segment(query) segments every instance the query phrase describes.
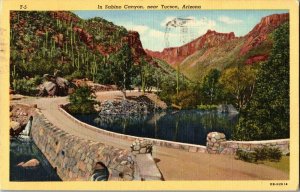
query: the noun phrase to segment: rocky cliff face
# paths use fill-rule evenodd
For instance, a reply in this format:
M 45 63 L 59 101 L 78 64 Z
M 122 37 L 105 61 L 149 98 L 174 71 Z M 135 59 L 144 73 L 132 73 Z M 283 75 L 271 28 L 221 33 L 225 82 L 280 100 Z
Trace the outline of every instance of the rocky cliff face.
M 187 56 L 191 55 L 197 51 L 201 49 L 204 49 L 218 46 L 224 43 L 236 38 L 234 33 L 233 32 L 229 33 L 219 33 L 215 31 L 209 30 L 208 29 L 207 33 L 200 37 L 182 46 L 178 47 L 165 48 L 162 52 L 155 52 L 148 50 L 146 50 L 147 54 L 153 57 L 161 59 L 172 65 L 182 62 Z
M 146 53 L 152 57 L 164 60 L 170 65 L 183 64 L 189 67 L 195 67 L 197 62 L 201 63 L 207 60 L 211 60 L 213 58 L 212 54 L 219 52 L 228 52 L 223 56 L 228 57 L 225 55 L 231 55 L 236 58 L 247 57 L 243 59 L 245 64 L 252 64 L 258 62 L 267 60 L 268 56 L 268 51 L 272 45 L 267 45 L 268 35 L 272 32 L 278 27 L 285 22 L 289 20 L 289 14 L 287 13 L 285 14 L 276 14 L 265 17 L 246 35 L 242 37 L 235 37 L 235 34 L 233 32 L 229 33 L 219 33 L 215 31 L 208 30 L 206 34 L 182 46 L 178 47 L 167 48 L 160 52 L 155 52 L 150 50 L 146 50 Z M 189 56 L 193 57 L 193 64 L 187 64 L 186 60 Z M 217 62 L 219 61 L 228 60 L 228 58 L 222 59 L 222 55 L 218 55 L 219 58 Z M 192 55 L 201 50 L 204 53 L 197 56 Z M 260 49 L 263 51 L 258 51 L 255 54 L 255 49 Z M 253 53 L 247 54 L 252 51 Z
M 276 14 L 262 18 L 260 22 L 245 36 L 246 40 L 242 48 L 241 47 L 240 55 L 244 55 L 245 54 L 252 49 L 258 46 L 264 41 L 266 40 L 269 33 L 270 33 L 279 26 L 283 23 L 289 20 L 289 15 L 288 13 L 286 14 Z
M 152 58 L 148 56 L 144 50 L 141 42 L 140 39 L 139 33 L 135 31 L 128 31 L 128 33 L 122 37 L 121 38 L 120 44 L 108 47 L 100 43 L 95 41 L 95 36 L 91 34 L 88 30 L 83 28 L 78 25 L 80 21 L 80 19 L 75 15 L 69 12 L 59 11 L 55 12 L 51 12 L 51 16 L 56 19 L 67 22 L 71 23 L 72 22 L 74 24 L 73 29 L 80 37 L 81 40 L 91 49 L 97 50 L 100 53 L 105 56 L 118 51 L 121 47 L 121 43 L 128 43 L 128 45 L 132 48 L 132 52 L 134 60 L 136 63 L 140 63 L 140 58 L 144 57 L 146 61 L 154 65 L 158 65 L 152 60 Z M 111 33 L 115 33 L 115 31 L 114 26 L 110 27 L 107 27 L 107 30 Z
M 124 37 L 122 39 L 123 42 L 127 42 L 132 49 L 133 51 L 133 56 L 136 63 L 139 63 L 141 57 L 144 57 L 145 60 L 151 64 L 157 66 L 157 63 L 153 61 L 151 57 L 148 55 L 147 54 L 143 48 L 142 44 L 140 40 L 140 36 L 138 32 L 134 31 L 129 31 L 128 35 L 127 35 Z

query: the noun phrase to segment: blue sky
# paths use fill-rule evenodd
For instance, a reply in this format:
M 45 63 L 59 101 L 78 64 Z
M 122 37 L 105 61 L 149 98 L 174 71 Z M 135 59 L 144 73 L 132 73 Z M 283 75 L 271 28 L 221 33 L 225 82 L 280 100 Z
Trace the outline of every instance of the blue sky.
M 206 33 L 208 29 L 226 33 L 234 32 L 236 36 L 242 36 L 248 33 L 261 19 L 261 18 L 272 14 L 281 13 L 287 13 L 287 10 L 245 10 L 241 11 L 233 10 L 209 10 L 187 11 L 182 10 L 176 11 L 138 11 L 103 10 L 99 11 L 74 11 L 75 14 L 84 19 L 96 17 L 101 17 L 118 25 L 124 26 L 126 29 L 131 30 L 138 31 L 144 48 L 156 51 L 162 51 L 166 44 L 165 41 L 165 24 L 169 21 L 177 17 L 184 18 L 191 18 L 190 22 L 187 25 L 189 31 L 181 35 L 179 28 L 171 28 L 168 36 L 169 46 L 179 46 Z

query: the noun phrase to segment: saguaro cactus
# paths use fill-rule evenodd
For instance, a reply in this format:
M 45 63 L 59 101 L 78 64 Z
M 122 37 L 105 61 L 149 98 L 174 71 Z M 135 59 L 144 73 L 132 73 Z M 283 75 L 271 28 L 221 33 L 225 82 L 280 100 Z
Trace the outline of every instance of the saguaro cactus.
M 176 93 L 178 97 L 179 89 L 179 72 L 180 68 L 179 67 L 179 63 L 177 66 L 176 82 Z
M 45 38 L 45 48 L 47 48 L 48 42 L 48 31 L 46 29 Z

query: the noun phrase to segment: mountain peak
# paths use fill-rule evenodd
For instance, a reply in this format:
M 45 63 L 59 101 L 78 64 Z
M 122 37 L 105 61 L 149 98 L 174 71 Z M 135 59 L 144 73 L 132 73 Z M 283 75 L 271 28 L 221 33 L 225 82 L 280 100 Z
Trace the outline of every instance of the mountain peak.
M 208 29 L 207 32 L 202 36 L 211 35 L 221 35 L 230 36 L 231 38 L 234 37 L 235 37 L 235 36 L 234 32 L 225 33 L 217 32 L 214 30 Z
M 280 25 L 289 20 L 289 13 L 284 13 L 286 14 L 275 14 L 264 17 L 261 20 L 246 36 L 246 40 L 242 48 L 241 47 L 240 55 L 244 55 L 250 50 L 255 47 L 259 46 L 261 43 L 267 39 L 269 33 L 270 33 Z
M 188 56 L 203 48 L 212 47 L 217 46 L 236 38 L 234 33 L 233 32 L 227 33 L 220 33 L 213 30 L 208 30 L 205 34 L 199 37 L 194 40 L 179 47 L 172 47 L 166 48 L 161 52 L 146 50 L 146 53 L 151 56 L 157 58 L 162 59 L 169 63 L 170 64 L 174 65 L 181 62 L 182 61 Z
M 262 44 L 267 41 L 268 35 L 278 27 L 285 22 L 289 20 L 289 16 L 288 12 L 283 14 L 275 14 L 264 17 L 261 20 L 248 34 L 242 37 L 236 37 L 234 32 L 224 33 L 217 32 L 214 30 L 209 29 L 205 34 L 188 43 L 178 47 L 165 48 L 162 52 L 146 50 L 146 53 L 151 56 L 157 58 L 164 60 L 171 65 L 175 65 L 180 63 L 186 59 L 189 56 L 200 50 L 216 49 L 224 44 L 228 45 L 228 50 L 232 50 L 232 45 L 227 43 L 233 40 L 241 38 L 243 41 L 238 51 L 240 56 L 246 55 L 249 51 L 254 49 L 258 47 Z M 251 63 L 255 61 L 262 61 L 267 59 L 267 55 L 255 55 L 255 58 L 251 58 L 245 63 Z

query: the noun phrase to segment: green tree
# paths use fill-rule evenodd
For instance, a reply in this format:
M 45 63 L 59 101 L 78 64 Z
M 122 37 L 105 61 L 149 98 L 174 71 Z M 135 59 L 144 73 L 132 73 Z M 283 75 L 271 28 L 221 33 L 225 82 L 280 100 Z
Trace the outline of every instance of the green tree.
M 224 89 L 224 92 L 226 92 L 226 96 L 227 102 L 233 102 L 234 105 L 240 110 L 244 109 L 247 104 L 250 100 L 253 94 L 254 89 L 257 71 L 255 67 L 249 66 L 242 66 L 244 67 L 240 67 L 230 68 L 224 71 L 220 79 L 220 83 L 221 83 Z
M 70 103 L 67 109 L 72 113 L 86 114 L 95 112 L 94 106 L 97 102 L 94 100 L 95 98 L 92 91 L 88 86 L 83 86 L 85 87 L 79 87 L 79 88 L 75 90 L 75 92 L 70 95 L 69 98 Z
M 143 95 L 147 89 L 147 91 L 151 91 L 152 87 L 157 85 L 156 82 L 157 79 L 154 77 L 155 73 L 155 71 L 154 67 L 149 64 L 150 63 L 144 62 L 143 63 L 141 67 L 141 82 Z
M 129 89 L 133 79 L 130 77 L 136 73 L 136 68 L 133 63 L 133 60 L 131 50 L 128 44 L 125 44 L 118 52 L 110 57 L 110 59 L 112 63 L 111 74 L 112 80 L 119 88 L 122 92 L 124 96 L 124 100 L 126 97 L 126 89 Z
M 261 68 L 258 73 L 255 91 L 252 99 L 241 116 L 238 124 L 234 131 L 234 138 L 240 140 L 257 140 L 270 139 L 289 138 L 289 59 L 289 23 L 285 23 L 273 32 L 273 36 L 274 42 L 272 52 L 268 61 L 262 64 Z
M 179 89 L 179 82 L 180 68 L 180 64 L 177 64 L 176 71 L 176 94 L 178 97 Z
M 216 69 L 213 69 L 209 71 L 209 72 L 204 78 L 202 85 L 202 94 L 204 101 L 204 102 L 208 102 L 210 104 L 215 104 L 218 100 L 221 94 L 221 88 L 219 82 L 220 75 L 220 71 Z

